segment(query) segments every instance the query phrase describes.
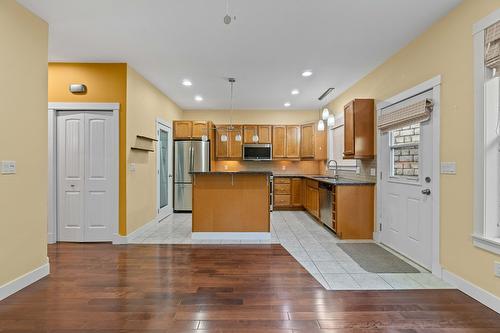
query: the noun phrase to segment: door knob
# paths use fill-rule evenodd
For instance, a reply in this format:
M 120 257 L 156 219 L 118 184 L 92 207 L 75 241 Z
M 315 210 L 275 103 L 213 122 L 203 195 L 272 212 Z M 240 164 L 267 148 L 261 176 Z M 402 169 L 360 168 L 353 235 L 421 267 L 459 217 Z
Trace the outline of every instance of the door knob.
M 430 195 L 431 194 L 431 190 L 429 189 L 425 189 L 420 192 L 425 195 Z
M 171 174 L 169 174 L 168 177 L 171 178 L 174 176 Z

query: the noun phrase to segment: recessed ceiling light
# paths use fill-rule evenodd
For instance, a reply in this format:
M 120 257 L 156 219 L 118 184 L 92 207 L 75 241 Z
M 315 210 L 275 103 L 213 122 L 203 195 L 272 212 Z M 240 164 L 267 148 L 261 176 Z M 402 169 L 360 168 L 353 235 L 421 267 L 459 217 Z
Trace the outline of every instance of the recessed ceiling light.
M 308 77 L 312 75 L 313 74 L 311 70 L 305 70 L 302 74 L 303 77 Z
M 284 105 L 286 107 L 290 107 L 291 105 L 291 103 L 287 102 L 285 102 Z
M 186 86 L 192 86 L 192 82 L 190 80 L 186 79 L 185 78 L 182 82 L 183 85 Z
M 297 89 L 295 89 L 291 91 L 291 94 L 293 95 L 297 95 L 301 92 Z
M 199 95 L 196 95 L 194 99 L 198 102 L 199 102 L 203 101 L 203 97 Z

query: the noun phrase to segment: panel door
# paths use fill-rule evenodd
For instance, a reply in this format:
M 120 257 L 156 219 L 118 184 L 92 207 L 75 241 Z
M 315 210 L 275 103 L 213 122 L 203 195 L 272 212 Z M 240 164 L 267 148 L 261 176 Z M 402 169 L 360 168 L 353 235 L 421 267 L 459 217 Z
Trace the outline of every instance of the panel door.
M 291 184 L 291 205 L 295 207 L 300 207 L 302 204 L 302 200 L 301 196 L 302 190 L 301 188 L 302 184 L 302 179 L 298 178 L 293 178 Z
M 286 127 L 284 126 L 273 126 L 273 136 L 272 134 L 273 140 L 273 158 L 277 159 L 281 158 L 285 158 L 286 154 Z
M 85 170 L 84 115 L 80 112 L 59 112 L 57 119 L 57 222 L 58 241 L 80 242 L 84 241 L 84 234 L 85 224 L 84 220 L 85 184 Z
M 208 122 L 206 121 L 193 121 L 192 124 L 192 138 L 197 139 L 202 139 L 200 138 L 204 135 L 208 137 Z
M 308 124 L 306 125 L 302 125 L 301 128 L 301 157 L 310 158 L 314 157 L 314 124 Z
M 266 144 L 271 144 L 272 142 L 272 126 L 268 125 L 261 125 L 257 127 L 259 128 L 258 129 L 259 143 Z
M 354 153 L 354 104 L 355 103 L 351 102 L 344 107 L 344 156 L 353 155 Z
M 236 141 L 235 137 L 239 134 L 241 135 L 242 131 L 242 127 L 240 126 L 234 126 L 234 130 L 230 131 L 228 137 L 229 135 L 229 157 L 235 159 L 241 159 L 242 157 L 242 141 Z
M 300 156 L 300 126 L 296 126 L 292 125 L 294 126 L 286 126 L 286 157 L 289 158 L 299 158 Z
M 89 242 L 108 241 L 112 240 L 113 198 L 114 194 L 112 176 L 114 171 L 112 158 L 113 154 L 112 150 L 114 146 L 114 137 L 112 122 L 112 112 L 93 112 L 84 112 L 85 128 L 85 227 L 85 241 Z
M 228 135 L 227 129 L 219 127 L 216 130 L 216 158 L 225 158 L 229 157 L 229 146 L 228 141 L 223 142 L 221 139 L 222 134 L 223 135 Z
M 252 139 L 255 134 L 258 134 L 258 131 L 257 126 L 253 125 L 244 125 L 243 130 L 243 140 L 245 144 L 250 144 L 254 143 Z
M 193 124 L 192 121 L 176 121 L 173 123 L 174 127 L 174 139 L 190 139 L 192 136 L 192 128 Z
M 433 209 L 432 202 L 433 189 L 432 168 L 433 161 L 432 132 L 432 119 L 425 122 L 406 126 L 400 129 L 383 134 L 380 139 L 382 164 L 381 168 L 382 172 L 381 189 L 381 206 L 380 223 L 382 224 L 381 239 L 383 243 L 418 263 L 426 268 L 431 269 L 432 263 L 432 213 Z

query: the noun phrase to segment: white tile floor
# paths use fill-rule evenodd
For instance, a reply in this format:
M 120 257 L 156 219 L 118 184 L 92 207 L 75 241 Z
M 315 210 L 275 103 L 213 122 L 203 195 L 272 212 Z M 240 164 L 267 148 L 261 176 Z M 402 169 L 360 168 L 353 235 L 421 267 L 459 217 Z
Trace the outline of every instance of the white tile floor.
M 395 289 L 440 289 L 452 287 L 416 264 L 398 255 L 401 258 L 418 269 L 421 273 L 396 273 L 378 274 L 367 272 L 361 267 L 336 244 L 342 242 L 333 234 L 317 223 L 307 214 L 301 211 L 276 211 L 271 214 L 271 223 L 272 239 L 264 241 L 217 240 L 191 240 L 191 214 L 174 214 L 137 235 L 129 243 L 155 244 L 280 244 L 307 270 L 327 289 L 334 290 L 372 290 Z

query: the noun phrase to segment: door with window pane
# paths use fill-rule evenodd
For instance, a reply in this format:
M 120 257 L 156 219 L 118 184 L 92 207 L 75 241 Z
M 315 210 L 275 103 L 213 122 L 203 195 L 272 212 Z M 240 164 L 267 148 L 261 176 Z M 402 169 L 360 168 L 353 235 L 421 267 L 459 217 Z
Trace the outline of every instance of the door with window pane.
M 172 149 L 172 145 L 171 128 L 162 122 L 158 122 L 157 139 L 158 139 L 157 150 L 157 183 L 158 189 L 157 193 L 158 211 L 158 218 L 161 219 L 169 215 L 173 212 L 172 197 L 172 158 L 173 154 Z
M 421 122 L 407 123 L 383 133 L 380 137 L 381 177 L 380 181 L 381 191 L 380 221 L 381 227 L 381 242 L 416 262 L 426 268 L 431 269 L 432 263 L 432 208 L 433 182 L 432 175 L 433 153 L 432 139 L 433 135 L 432 118 Z M 420 99 L 425 98 L 426 94 L 415 98 Z M 427 93 L 432 98 L 432 91 Z M 411 99 L 405 103 L 412 103 Z

